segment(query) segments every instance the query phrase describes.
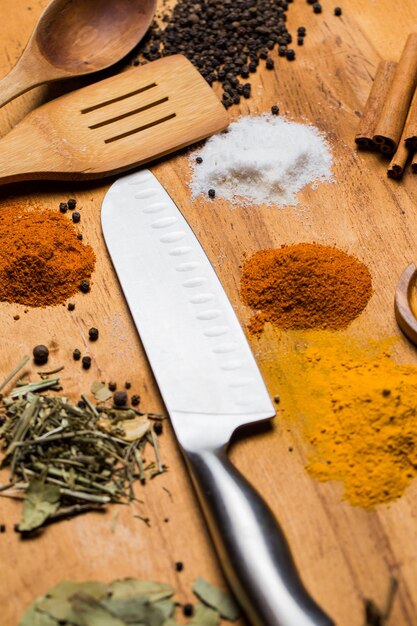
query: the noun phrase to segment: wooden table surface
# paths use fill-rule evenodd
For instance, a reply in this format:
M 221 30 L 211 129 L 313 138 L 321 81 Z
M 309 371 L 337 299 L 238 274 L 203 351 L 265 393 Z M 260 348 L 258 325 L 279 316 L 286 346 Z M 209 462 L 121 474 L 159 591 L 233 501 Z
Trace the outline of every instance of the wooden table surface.
M 201 199 L 191 204 L 187 181 L 189 170 L 185 154 L 165 160 L 152 168 L 187 217 L 214 264 L 243 325 L 250 315 L 237 296 L 242 256 L 262 248 L 303 241 L 334 244 L 365 261 L 371 269 L 375 292 L 364 314 L 351 325 L 348 335 L 400 337 L 391 308 L 396 280 L 407 263 L 416 260 L 417 228 L 417 177 L 407 174 L 401 184 L 386 178 L 384 165 L 376 154 L 356 154 L 352 139 L 380 58 L 397 59 L 408 34 L 417 22 L 417 5 L 414 0 L 323 0 L 323 15 L 315 15 L 304 0 L 295 0 L 288 12 L 288 24 L 292 34 L 300 24 L 309 32 L 294 64 L 280 58 L 275 71 L 261 71 L 252 78 L 254 97 L 231 110 L 232 116 L 267 111 L 275 103 L 292 118 L 312 122 L 327 133 L 334 152 L 334 182 L 299 194 L 303 211 L 274 207 L 231 208 L 225 201 Z M 307 587 L 340 626 L 361 626 L 364 595 L 384 602 L 390 573 L 399 579 L 399 589 L 390 623 L 399 626 L 417 624 L 417 484 L 412 485 L 398 502 L 369 513 L 342 501 L 340 484 L 319 484 L 306 474 L 304 451 L 297 432 L 291 432 L 278 413 L 273 428 L 246 438 L 240 437 L 231 450 L 232 460 L 264 495 L 284 527 Z M 190 586 L 198 575 L 224 586 L 220 570 L 171 429 L 167 425 L 160 444 L 169 472 L 148 484 L 140 493 L 143 503 L 120 509 L 114 507 L 105 515 L 89 515 L 55 525 L 39 538 L 23 542 L 11 527 L 19 517 L 21 505 L 3 497 L 0 518 L 8 524 L 8 532 L 0 536 L 0 561 L 3 581 L 0 586 L 1 626 L 14 626 L 31 600 L 62 579 L 84 580 L 134 576 L 170 582 L 178 589 L 180 601 L 191 600 Z M 62 306 L 38 310 L 0 303 L 1 374 L 5 376 L 36 343 L 46 343 L 51 349 L 50 365 L 66 364 L 61 381 L 74 398 L 89 390 L 93 379 L 130 381 L 148 410 L 163 411 L 162 403 L 108 257 L 100 230 L 100 205 L 111 181 L 84 184 L 68 183 L 21 184 L 0 190 L 0 200 L 6 204 L 13 195 L 50 208 L 72 196 L 77 197 L 85 239 L 93 246 L 98 258 L 91 294 L 77 296 L 74 314 Z M 7 72 L 16 61 L 47 0 L 0 0 L 0 74 Z M 0 132 L 4 134 L 34 106 L 58 93 L 61 86 L 35 89 L 0 110 Z M 271 361 L 280 358 L 279 335 L 251 342 L 272 396 L 279 392 L 269 374 Z M 92 369 L 85 373 L 70 357 L 75 346 L 92 355 Z M 401 357 L 415 362 L 415 352 L 400 338 Z M 100 329 L 100 341 L 90 344 L 85 334 L 92 324 Z M 334 4 L 343 6 L 343 18 L 333 17 Z M 151 528 L 133 516 L 138 514 L 150 516 Z M 186 567 L 178 574 L 173 564 L 180 559 Z M 292 455 L 287 454 L 289 445 L 296 447 Z

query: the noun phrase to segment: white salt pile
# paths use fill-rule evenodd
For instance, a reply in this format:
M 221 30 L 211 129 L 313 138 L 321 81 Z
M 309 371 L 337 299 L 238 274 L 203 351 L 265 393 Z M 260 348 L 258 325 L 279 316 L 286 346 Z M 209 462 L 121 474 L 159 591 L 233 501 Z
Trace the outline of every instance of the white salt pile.
M 323 181 L 331 181 L 332 158 L 330 148 L 323 136 L 315 127 L 297 123 L 271 115 L 262 115 L 258 117 L 243 117 L 229 126 L 227 132 L 220 133 L 209 138 L 202 149 L 192 154 L 190 160 L 193 171 L 191 186 L 193 199 L 201 193 L 207 194 L 210 189 L 214 189 L 216 196 L 238 204 L 268 204 L 293 205 L 297 204 L 296 195 L 306 184 Z

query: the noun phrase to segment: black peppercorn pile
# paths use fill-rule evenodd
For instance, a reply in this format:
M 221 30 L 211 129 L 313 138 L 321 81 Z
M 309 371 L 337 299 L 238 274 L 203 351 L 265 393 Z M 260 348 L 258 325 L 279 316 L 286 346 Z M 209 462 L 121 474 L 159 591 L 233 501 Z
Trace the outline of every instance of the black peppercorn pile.
M 143 58 L 150 61 L 166 56 L 180 53 L 186 56 L 197 68 L 210 85 L 217 81 L 221 82 L 223 91 L 222 102 L 226 108 L 240 102 L 241 96 L 250 98 L 250 83 L 242 83 L 256 70 L 260 62 L 264 62 L 266 68 L 272 70 L 275 64 L 269 53 L 275 46 L 279 47 L 280 54 L 290 60 L 295 59 L 295 51 L 288 47 L 293 39 L 286 26 L 286 12 L 292 0 L 179 0 L 170 15 L 163 18 L 166 23 L 164 30 L 154 23 L 148 33 L 146 42 L 139 51 Z

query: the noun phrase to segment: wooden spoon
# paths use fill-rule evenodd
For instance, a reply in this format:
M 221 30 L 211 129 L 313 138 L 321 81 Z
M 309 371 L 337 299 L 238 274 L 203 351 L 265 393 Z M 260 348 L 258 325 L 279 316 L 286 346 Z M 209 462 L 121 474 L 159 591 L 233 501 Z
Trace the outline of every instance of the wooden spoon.
M 4 105 L 19 95 L 38 85 L 61 79 L 84 75 L 109 67 L 125 56 L 141 39 L 149 27 L 155 11 L 156 0 L 52 0 L 41 16 L 18 63 L 0 83 L 0 107 Z
M 413 289 L 415 288 L 417 280 L 417 267 L 412 263 L 406 267 L 399 280 L 396 289 L 394 307 L 396 320 L 399 326 L 402 331 L 410 341 L 417 345 L 417 320 L 413 311 L 412 305 L 413 295 Z

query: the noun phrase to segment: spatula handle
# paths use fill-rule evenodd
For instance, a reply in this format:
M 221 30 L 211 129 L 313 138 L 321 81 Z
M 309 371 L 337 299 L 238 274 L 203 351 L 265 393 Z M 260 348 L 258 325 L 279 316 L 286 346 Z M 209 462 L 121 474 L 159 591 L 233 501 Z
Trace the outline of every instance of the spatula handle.
M 335 623 L 324 613 L 307 592 L 297 572 L 288 544 L 278 523 L 269 507 L 257 492 L 229 461 L 224 449 L 197 451 L 183 450 L 204 513 L 226 576 L 237 598 L 254 626 L 331 626 Z

